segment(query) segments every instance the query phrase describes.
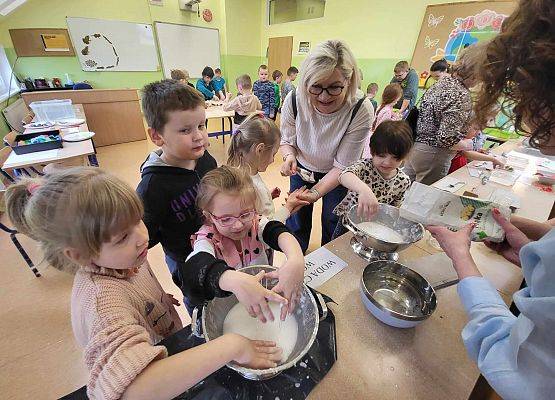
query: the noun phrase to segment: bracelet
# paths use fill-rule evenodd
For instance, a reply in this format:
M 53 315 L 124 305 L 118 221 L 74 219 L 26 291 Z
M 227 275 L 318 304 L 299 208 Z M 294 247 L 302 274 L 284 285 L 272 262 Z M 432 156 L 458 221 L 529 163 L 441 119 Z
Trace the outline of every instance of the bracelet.
M 309 192 L 316 194 L 319 199 L 321 196 L 318 190 L 314 188 L 312 188 L 308 190 L 311 191 Z

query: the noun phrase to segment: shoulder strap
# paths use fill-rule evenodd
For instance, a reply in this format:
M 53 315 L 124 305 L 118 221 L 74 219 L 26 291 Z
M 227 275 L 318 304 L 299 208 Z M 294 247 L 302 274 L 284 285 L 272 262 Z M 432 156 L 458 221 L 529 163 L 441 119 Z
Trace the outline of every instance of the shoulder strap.
M 363 103 L 366 99 L 366 96 L 365 96 L 358 100 L 354 108 L 353 109 L 349 123 L 349 125 L 350 125 L 356 115 Z
M 292 100 L 292 104 L 294 119 L 296 119 L 297 113 L 296 93 L 296 89 L 294 87 L 291 92 L 293 93 L 291 94 Z

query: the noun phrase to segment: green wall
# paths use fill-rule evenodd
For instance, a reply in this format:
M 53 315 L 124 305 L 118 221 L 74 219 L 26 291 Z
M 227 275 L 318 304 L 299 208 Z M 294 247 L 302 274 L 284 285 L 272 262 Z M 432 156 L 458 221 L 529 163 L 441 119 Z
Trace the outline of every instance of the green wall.
M 293 51 L 292 64 L 300 68 L 305 56 L 297 54 L 299 41 L 311 41 L 311 49 L 318 43 L 328 39 L 338 39 L 345 40 L 353 52 L 362 71 L 364 78 L 362 86 L 363 91 L 369 83 L 374 81 L 378 83 L 381 92 L 384 86 L 391 80 L 394 64 L 401 59 L 410 61 L 427 5 L 448 2 L 444 0 L 410 0 L 399 2 L 393 2 L 385 0 L 349 0 L 326 0 L 324 17 L 320 18 L 272 25 L 268 25 L 265 10 L 262 14 L 261 44 L 263 56 L 265 54 L 269 37 L 293 36 Z M 448 0 L 453 3 L 465 0 Z

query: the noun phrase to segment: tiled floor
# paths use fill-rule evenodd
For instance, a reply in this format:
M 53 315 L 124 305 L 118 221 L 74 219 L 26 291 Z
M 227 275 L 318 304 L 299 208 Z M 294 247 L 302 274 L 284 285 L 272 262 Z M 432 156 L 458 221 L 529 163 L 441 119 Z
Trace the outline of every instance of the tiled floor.
M 72 276 L 44 266 L 40 267 L 42 278 L 35 278 L 11 242 L 7 234 L 0 232 L 0 252 L 2 260 L 2 283 L 0 287 L 0 379 L 0 399 L 50 399 L 57 398 L 85 384 L 87 375 L 82 360 L 82 351 L 74 341 L 70 320 L 70 300 Z M 134 187 L 139 183 L 139 166 L 154 146 L 146 141 L 98 148 L 98 157 L 101 167 L 110 170 Z M 172 282 L 163 258 L 163 253 L 159 245 L 149 251 L 149 260 L 163 287 L 177 298 L 182 296 Z M 277 155 L 275 161 L 262 176 L 270 187 L 279 186 L 284 194 L 288 189 L 288 179 L 281 177 L 279 170 L 281 158 Z M 221 139 L 210 139 L 210 151 L 220 164 L 226 161 L 228 138 L 224 146 Z M 25 237 L 19 238 L 36 264 L 40 261 L 40 253 L 33 241 Z M 319 218 L 315 218 L 313 224 L 314 229 L 310 249 L 318 248 L 321 232 Z M 180 315 L 186 325 L 190 319 L 184 308 L 180 307 Z M 0 219 L 4 224 L 10 224 L 3 214 Z M 320 206 L 317 202 L 315 215 L 319 216 Z

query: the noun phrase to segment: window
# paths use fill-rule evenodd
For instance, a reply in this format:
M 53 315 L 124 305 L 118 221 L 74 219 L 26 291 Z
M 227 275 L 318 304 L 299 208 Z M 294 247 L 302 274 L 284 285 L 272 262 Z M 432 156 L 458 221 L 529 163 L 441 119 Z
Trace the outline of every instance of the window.
M 12 69 L 6 56 L 3 46 L 0 46 L 0 101 L 4 101 L 9 97 L 20 92 L 19 84 L 16 77 L 12 74 Z
M 269 25 L 288 22 L 319 18 L 324 17 L 325 4 L 325 0 L 268 0 Z

